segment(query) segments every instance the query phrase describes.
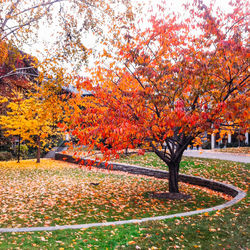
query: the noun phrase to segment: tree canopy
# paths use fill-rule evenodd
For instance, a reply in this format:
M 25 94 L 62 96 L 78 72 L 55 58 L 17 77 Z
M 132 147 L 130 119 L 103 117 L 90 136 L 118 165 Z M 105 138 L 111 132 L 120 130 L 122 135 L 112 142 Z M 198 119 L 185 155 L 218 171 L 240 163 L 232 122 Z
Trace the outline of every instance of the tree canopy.
M 121 150 L 128 148 L 142 147 L 151 149 L 166 163 L 169 169 L 169 191 L 175 193 L 179 192 L 178 185 L 179 166 L 183 153 L 194 140 L 198 141 L 205 131 L 211 133 L 216 129 L 232 129 L 235 124 L 243 129 L 247 128 L 249 119 L 249 29 L 248 25 L 249 13 L 249 5 L 244 1 L 231 1 L 232 12 L 226 14 L 221 8 L 213 9 L 213 3 L 208 7 L 201 0 L 185 6 L 185 11 L 190 14 L 181 18 L 174 13 L 167 12 L 163 6 L 159 6 L 159 13 L 151 18 L 149 28 L 141 29 L 133 26 L 123 32 L 116 30 L 117 39 L 113 40 L 113 48 L 109 51 L 105 49 L 97 67 L 92 70 L 92 77 L 78 82 L 79 89 L 85 89 L 92 92 L 93 96 L 81 98 L 76 101 L 75 111 L 70 119 L 68 129 L 79 138 L 81 144 L 88 145 L 90 149 L 99 148 L 107 160 Z M 79 102 L 85 108 L 79 109 Z

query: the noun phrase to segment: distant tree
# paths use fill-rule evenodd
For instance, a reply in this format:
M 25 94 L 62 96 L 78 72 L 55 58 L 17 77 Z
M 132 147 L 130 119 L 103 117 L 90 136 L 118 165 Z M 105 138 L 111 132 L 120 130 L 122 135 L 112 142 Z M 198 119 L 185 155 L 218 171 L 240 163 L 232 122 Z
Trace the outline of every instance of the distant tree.
M 48 62 L 56 64 L 60 63 L 60 66 L 71 67 L 76 70 L 81 64 L 85 62 L 92 51 L 87 48 L 87 43 L 86 34 L 92 34 L 93 39 L 102 39 L 107 35 L 104 28 L 107 23 L 114 23 L 117 18 L 126 19 L 128 20 L 133 18 L 131 4 L 128 0 L 109 1 L 91 0 L 5 0 L 0 2 L 0 54 L 6 54 L 6 48 L 1 52 L 1 43 L 6 42 L 19 49 L 28 48 L 34 46 L 38 49 L 41 57 L 42 54 L 44 64 Z M 46 31 L 51 38 L 46 41 L 45 47 L 42 39 L 38 40 Z M 45 51 L 39 50 L 41 46 Z
M 0 116 L 0 124 L 3 131 L 6 137 L 10 136 L 14 136 L 18 137 L 22 141 L 24 141 L 30 145 L 37 148 L 37 163 L 41 162 L 40 161 L 41 153 L 41 148 L 46 144 L 51 143 L 50 138 L 53 134 L 53 136 L 59 135 L 60 131 L 59 132 L 57 128 L 57 124 L 62 118 L 63 114 L 62 109 L 62 105 L 60 105 L 61 99 L 59 95 L 56 99 L 54 94 L 53 92 L 53 99 L 47 98 L 38 98 L 32 94 L 32 95 L 27 98 L 23 98 L 20 94 L 16 94 L 17 98 L 13 98 L 7 105 L 7 114 Z M 19 162 L 19 155 L 18 160 Z
M 24 92 L 33 88 L 37 83 L 36 79 L 39 75 L 37 67 L 38 67 L 38 62 L 36 58 L 21 51 L 14 47 L 10 44 L 6 42 L 2 41 L 0 51 L 2 53 L 2 57 L 0 63 L 0 97 L 12 98 L 17 91 Z

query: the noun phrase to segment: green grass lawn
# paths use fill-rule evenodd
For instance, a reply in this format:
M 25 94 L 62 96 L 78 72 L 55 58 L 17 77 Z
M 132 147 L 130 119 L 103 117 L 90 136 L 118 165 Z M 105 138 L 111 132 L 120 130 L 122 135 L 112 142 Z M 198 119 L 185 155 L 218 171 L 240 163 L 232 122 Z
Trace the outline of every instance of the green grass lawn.
M 27 226 L 65 224 L 72 224 L 97 221 L 103 221 L 144 217 L 213 206 L 222 202 L 222 198 L 214 194 L 196 190 L 193 186 L 182 185 L 182 191 L 188 193 L 193 192 L 193 199 L 188 201 L 170 202 L 146 198 L 145 191 L 166 191 L 167 181 L 144 178 L 139 176 L 108 174 L 104 171 L 82 171 L 68 164 L 49 161 L 42 168 L 23 163 L 19 170 L 12 166 L 2 166 L 3 172 L 1 176 L 1 187 L 7 182 L 6 175 L 10 184 L 1 197 L 1 210 L 4 201 L 5 214 L 10 214 L 9 211 L 15 211 L 6 219 L 1 217 L 1 226 Z M 244 200 L 230 208 L 214 213 L 161 221 L 127 225 L 93 228 L 85 230 L 66 230 L 50 232 L 16 233 L 0 233 L 0 248 L 5 249 L 18 248 L 25 249 L 36 248 L 41 249 L 68 248 L 81 249 L 118 249 L 122 248 L 131 249 L 169 249 L 180 248 L 191 249 L 195 248 L 208 249 L 245 249 L 249 248 L 247 230 L 248 208 L 247 199 Z M 182 162 L 182 173 L 197 175 L 233 184 L 245 190 L 247 189 L 247 176 L 249 169 L 249 165 L 216 160 L 212 160 L 189 158 L 184 158 Z M 143 156 L 130 156 L 120 161 L 151 167 L 165 169 L 165 165 L 152 154 L 147 154 Z M 29 214 L 28 218 L 21 214 L 22 208 L 21 203 L 13 204 L 13 198 L 24 199 L 27 205 L 25 213 Z M 22 196 L 29 193 L 34 195 L 30 205 L 27 200 L 30 195 Z M 91 182 L 101 183 L 97 186 L 91 186 Z M 19 214 L 14 210 L 17 205 L 20 209 Z M 37 215 L 43 207 L 42 216 Z M 14 192 L 16 196 L 12 198 Z M 54 205 L 55 209 L 50 209 Z
M 32 161 L 23 161 L 20 165 L 14 162 L 0 163 L 0 169 L 2 174 L 0 177 L 0 227 L 16 227 L 47 226 L 71 224 L 77 224 L 121 220 L 139 218 L 183 212 L 209 207 L 223 203 L 225 200 L 215 192 L 211 192 L 191 185 L 182 184 L 180 185 L 182 193 L 192 194 L 192 199 L 177 201 L 153 199 L 149 197 L 148 192 L 166 192 L 168 188 L 168 184 L 167 180 L 163 180 L 138 176 L 129 175 L 123 172 L 119 173 L 111 173 L 107 170 L 92 169 L 90 172 L 87 168 L 81 169 L 76 165 L 63 162 L 48 160 L 43 160 L 41 164 L 37 164 Z

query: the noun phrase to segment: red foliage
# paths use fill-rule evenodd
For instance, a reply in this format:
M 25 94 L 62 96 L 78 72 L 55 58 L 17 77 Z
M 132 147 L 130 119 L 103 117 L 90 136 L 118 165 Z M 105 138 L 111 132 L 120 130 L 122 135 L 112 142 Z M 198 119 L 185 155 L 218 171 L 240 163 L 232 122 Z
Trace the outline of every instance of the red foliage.
M 92 91 L 93 96 L 82 99 L 81 104 L 85 108 L 74 112 L 74 120 L 69 127 L 82 143 L 100 149 L 108 159 L 119 151 L 128 148 L 134 148 L 140 145 L 151 149 L 169 166 L 169 170 L 174 169 L 170 185 L 170 192 L 178 192 L 177 178 L 180 160 L 184 151 L 194 138 L 206 131 L 210 132 L 217 127 L 234 122 L 246 127 L 249 114 L 238 112 L 241 108 L 245 110 L 248 106 L 249 86 L 249 47 L 246 46 L 249 41 L 247 21 L 248 13 L 248 6 L 243 0 L 231 4 L 235 11 L 230 16 L 219 9 L 215 13 L 211 6 L 207 7 L 201 1 L 197 1 L 192 5 L 187 5 L 186 10 L 190 12 L 190 16 L 181 22 L 175 15 L 162 18 L 152 17 L 151 22 L 151 28 L 142 31 L 133 27 L 125 38 L 120 34 L 120 39 L 114 40 L 113 62 L 108 56 L 109 67 L 99 67 L 92 71 L 92 78 L 78 83 L 78 87 Z M 105 62 L 107 53 L 106 49 L 103 57 Z M 160 11 L 164 12 L 162 5 Z

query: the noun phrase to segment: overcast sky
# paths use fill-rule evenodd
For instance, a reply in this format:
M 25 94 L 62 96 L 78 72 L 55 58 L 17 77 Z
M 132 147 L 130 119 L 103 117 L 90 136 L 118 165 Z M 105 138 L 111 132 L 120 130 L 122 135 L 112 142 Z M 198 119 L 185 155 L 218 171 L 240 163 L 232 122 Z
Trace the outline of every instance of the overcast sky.
M 24 48 L 26 52 L 38 57 L 39 60 L 42 60 L 44 55 L 45 55 L 44 51 L 52 46 L 54 38 L 53 37 L 58 32 L 55 32 L 61 28 L 55 23 L 49 26 L 45 25 L 41 26 L 36 42 L 32 44 L 27 44 Z M 134 5 L 141 3 L 143 10 L 144 15 L 143 17 L 152 15 L 147 11 L 152 7 L 156 10 L 156 6 L 162 2 L 164 2 L 164 0 L 131 0 Z M 166 0 L 164 6 L 166 6 L 174 12 L 178 12 L 184 15 L 184 10 L 181 4 L 189 2 L 194 0 Z M 89 34 L 85 40 L 85 46 L 89 47 L 89 48 L 93 47 L 98 48 L 98 44 L 94 41 L 96 40 L 93 34 Z M 228 5 L 229 0 L 216 0 L 216 4 L 215 8 L 219 6 L 227 11 L 231 11 L 229 10 Z M 205 4 L 210 4 L 210 0 L 203 0 Z M 144 26 L 148 25 L 145 22 Z

